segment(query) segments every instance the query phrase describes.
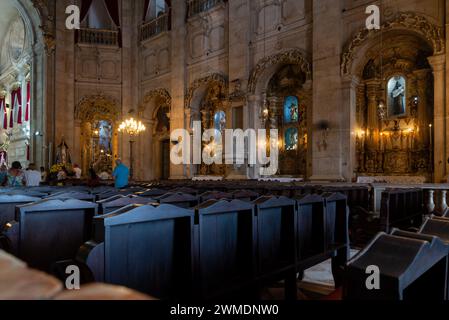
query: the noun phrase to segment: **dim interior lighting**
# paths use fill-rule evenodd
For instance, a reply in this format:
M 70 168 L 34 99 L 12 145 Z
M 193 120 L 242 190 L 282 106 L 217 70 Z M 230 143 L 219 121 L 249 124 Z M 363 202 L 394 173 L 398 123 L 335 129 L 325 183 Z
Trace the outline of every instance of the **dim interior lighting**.
M 132 136 L 136 136 L 145 131 L 146 127 L 143 125 L 141 121 L 136 121 L 133 117 L 129 119 L 124 121 L 120 124 L 118 131 L 123 133 L 127 133 Z
M 431 124 L 429 124 L 429 128 L 432 128 L 434 126 Z

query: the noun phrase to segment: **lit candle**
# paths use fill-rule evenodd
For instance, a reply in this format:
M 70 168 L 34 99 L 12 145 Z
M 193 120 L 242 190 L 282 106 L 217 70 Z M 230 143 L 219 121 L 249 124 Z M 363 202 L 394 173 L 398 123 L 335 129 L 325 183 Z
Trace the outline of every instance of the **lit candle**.
M 433 132 L 432 128 L 433 130 L 433 125 L 431 124 L 429 124 L 430 140 L 430 146 L 434 145 L 433 144 Z

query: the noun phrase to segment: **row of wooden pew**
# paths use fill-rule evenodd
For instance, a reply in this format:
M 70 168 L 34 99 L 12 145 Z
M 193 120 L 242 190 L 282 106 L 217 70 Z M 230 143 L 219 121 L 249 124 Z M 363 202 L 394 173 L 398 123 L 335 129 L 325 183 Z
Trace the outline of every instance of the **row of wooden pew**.
M 103 282 L 126 286 L 162 299 L 188 298 L 209 299 L 217 297 L 234 297 L 238 294 L 252 294 L 255 298 L 264 284 L 285 279 L 286 297 L 296 298 L 296 275 L 314 265 L 332 257 L 337 286 L 343 282 L 341 276 L 349 253 L 347 198 L 342 194 L 303 195 L 292 198 L 277 196 L 261 196 L 251 191 L 243 191 L 228 193 L 218 191 L 202 193 L 199 197 L 191 190 L 186 189 L 169 192 L 157 188 L 145 189 L 134 188 L 125 192 L 110 189 L 89 191 L 76 189 L 62 191 L 35 189 L 20 195 L 0 194 L 0 210 L 6 223 L 1 239 L 2 246 L 25 261 L 32 267 L 64 277 L 65 265 L 76 264 L 86 271 L 84 280 Z M 46 193 L 42 198 L 28 197 L 39 192 Z M 13 214 L 15 221 L 9 220 Z

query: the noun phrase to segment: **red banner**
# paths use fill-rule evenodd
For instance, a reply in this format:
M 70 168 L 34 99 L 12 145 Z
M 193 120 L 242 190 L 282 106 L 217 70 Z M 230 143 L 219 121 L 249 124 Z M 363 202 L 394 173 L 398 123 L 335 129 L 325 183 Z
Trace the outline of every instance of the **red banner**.
M 27 96 L 25 118 L 25 122 L 31 121 L 30 120 L 30 111 L 31 93 L 31 83 L 29 82 L 27 82 Z

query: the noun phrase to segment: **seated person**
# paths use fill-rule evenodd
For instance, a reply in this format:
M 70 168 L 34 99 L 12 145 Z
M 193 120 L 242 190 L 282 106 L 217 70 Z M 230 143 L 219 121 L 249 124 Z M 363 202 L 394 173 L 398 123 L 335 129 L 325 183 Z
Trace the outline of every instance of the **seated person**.
M 36 166 L 34 164 L 30 164 L 28 168 L 24 173 L 26 184 L 27 187 L 36 187 L 40 185 L 42 177 L 40 172 L 36 170 Z
M 21 187 L 25 186 L 26 182 L 25 181 L 25 176 L 20 162 L 16 161 L 14 163 L 13 161 L 11 168 L 8 172 L 7 175 L 6 186 L 11 187 Z

